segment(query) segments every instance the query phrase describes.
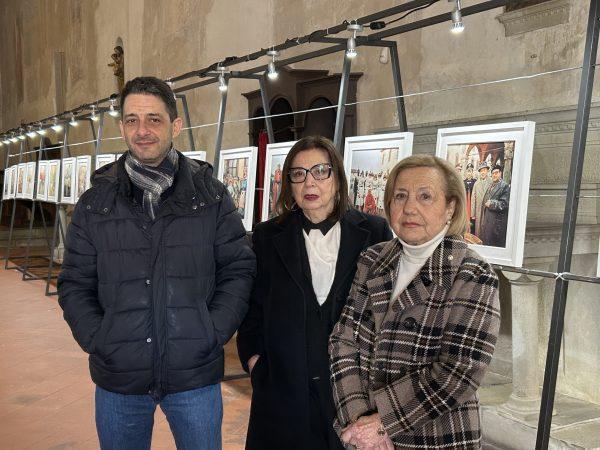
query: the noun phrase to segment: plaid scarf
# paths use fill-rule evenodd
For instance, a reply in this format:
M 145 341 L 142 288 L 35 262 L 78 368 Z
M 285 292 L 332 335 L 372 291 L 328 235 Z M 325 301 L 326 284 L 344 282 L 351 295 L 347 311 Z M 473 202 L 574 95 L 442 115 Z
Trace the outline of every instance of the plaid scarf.
M 173 184 L 174 178 L 178 168 L 178 154 L 172 146 L 165 158 L 158 167 L 151 167 L 143 164 L 134 157 L 130 150 L 127 154 L 125 162 L 125 168 L 133 184 L 143 191 L 143 207 L 153 221 L 155 218 L 155 211 L 158 206 L 161 194 Z

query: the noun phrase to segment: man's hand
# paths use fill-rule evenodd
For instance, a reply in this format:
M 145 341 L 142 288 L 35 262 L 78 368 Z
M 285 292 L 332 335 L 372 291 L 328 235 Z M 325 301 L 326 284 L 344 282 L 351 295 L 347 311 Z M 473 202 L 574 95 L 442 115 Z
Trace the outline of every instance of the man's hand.
M 350 444 L 361 450 L 393 450 L 394 446 L 386 432 L 381 435 L 381 422 L 379 418 L 379 413 L 360 417 L 357 421 L 343 429 L 341 437 L 342 441 Z
M 249 359 L 247 365 L 248 363 L 249 374 L 251 374 L 254 367 L 256 363 L 260 357 L 260 355 L 256 354 Z

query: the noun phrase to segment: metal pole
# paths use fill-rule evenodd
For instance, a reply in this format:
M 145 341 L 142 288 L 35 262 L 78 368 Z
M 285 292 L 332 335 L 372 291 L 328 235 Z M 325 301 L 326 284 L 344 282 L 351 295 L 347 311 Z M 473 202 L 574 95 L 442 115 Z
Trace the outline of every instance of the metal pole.
M 227 100 L 227 90 L 221 92 L 221 99 L 220 104 L 218 121 L 217 128 L 217 132 L 215 145 L 214 166 L 215 170 L 218 170 L 222 140 L 223 131 L 224 125 L 224 120 L 226 108 Z M 228 87 L 229 77 L 225 75 L 225 82 Z
M 4 169 L 4 181 L 6 181 L 7 173 L 7 172 L 9 168 L 9 164 L 10 150 L 12 143 L 8 143 L 10 144 L 7 144 L 5 160 Z M 0 222 L 1 224 L 4 203 L 7 201 L 4 197 L 4 193 L 2 193 L 2 201 L 0 201 Z M 5 257 L 0 255 L 0 260 Z M 10 191 L 10 186 L 8 186 L 8 187 Z
M 100 112 L 99 114 L 98 133 L 97 138 L 94 134 L 94 138 L 96 141 L 94 148 L 94 154 L 92 164 L 93 169 L 92 173 L 97 169 L 96 164 L 97 157 L 100 152 L 102 135 L 103 135 L 104 121 L 104 112 Z M 59 171 L 62 181 L 62 163 Z M 93 130 L 93 123 L 92 128 Z
M 390 55 L 396 100 L 399 125 L 400 131 L 404 132 L 408 131 L 404 100 L 403 96 L 403 91 L 400 68 L 397 44 L 395 41 L 388 46 Z
M 342 74 L 340 86 L 336 118 L 336 122 L 334 136 L 334 145 L 343 155 L 342 141 L 345 116 L 345 109 L 347 97 L 347 92 L 351 67 L 351 58 L 346 57 L 344 52 L 344 58 Z
M 268 139 L 269 143 L 275 143 L 270 110 L 269 102 L 266 90 L 266 86 L 264 80 L 264 75 L 258 78 L 259 83 L 260 87 L 261 97 L 265 119 L 265 122 L 267 130 Z
M 191 127 L 191 122 L 188 105 L 186 95 L 184 94 L 178 94 L 175 98 L 180 98 L 182 102 L 182 107 L 186 124 L 188 129 L 187 131 L 190 144 L 190 151 L 195 151 L 195 145 L 193 133 Z
M 8 266 L 10 255 L 12 240 L 17 201 L 16 196 L 18 190 L 18 182 L 15 190 L 15 197 L 13 200 L 13 205 L 8 238 L 6 250 L 5 260 L 5 264 L 4 266 L 5 270 L 18 268 L 17 265 L 9 268 Z M 20 141 L 18 164 L 22 162 L 24 142 Z M 16 176 L 18 181 L 18 167 L 17 169 Z
M 590 0 L 590 5 L 582 72 L 569 177 L 557 272 L 562 273 L 570 270 L 577 217 L 579 194 L 583 167 L 588 126 L 597 52 L 600 10 L 600 0 Z M 564 318 L 569 282 L 560 278 L 556 281 L 549 336 L 536 444 L 536 450 L 547 450 L 551 429 L 552 417 L 562 338 L 564 326 Z

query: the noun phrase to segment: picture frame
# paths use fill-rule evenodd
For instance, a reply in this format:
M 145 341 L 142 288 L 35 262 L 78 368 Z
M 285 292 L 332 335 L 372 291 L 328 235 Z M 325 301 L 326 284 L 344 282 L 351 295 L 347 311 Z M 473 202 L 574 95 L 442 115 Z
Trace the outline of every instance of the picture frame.
M 189 158 L 194 160 L 206 162 L 206 151 L 188 151 L 186 152 L 182 152 L 183 155 Z
M 75 204 L 76 170 L 76 157 L 68 157 L 62 159 L 61 187 L 60 198 L 60 203 L 69 204 Z
M 47 182 L 47 170 L 48 160 L 43 160 L 38 162 L 37 166 L 37 172 L 36 191 L 35 200 L 46 201 L 47 197 L 46 180 Z
M 246 230 L 252 231 L 254 205 L 256 172 L 258 153 L 258 147 L 243 147 L 245 148 L 230 149 L 221 151 L 217 178 L 226 186 L 241 216 Z
M 282 171 L 285 158 L 296 141 L 290 141 L 281 143 L 267 144 L 264 178 L 264 183 L 263 198 L 261 216 L 261 221 L 265 221 L 273 217 L 277 216 L 276 207 L 276 203 L 281 192 L 281 184 L 283 175 Z
M 535 122 L 523 121 L 439 129 L 437 137 L 436 155 L 450 162 L 464 179 L 467 196 L 467 204 L 468 230 L 464 237 L 471 247 L 491 263 L 508 266 L 522 267 L 530 180 L 535 128 Z
M 81 196 L 91 185 L 90 177 L 91 177 L 91 155 L 85 155 L 76 157 L 76 173 L 75 182 L 76 180 L 75 188 L 75 202 L 77 202 Z
M 102 154 L 96 155 L 95 160 L 95 170 L 97 170 L 106 165 L 116 161 L 116 154 L 108 153 L 104 154 Z
M 385 217 L 384 204 L 383 198 L 388 175 L 394 166 L 402 159 L 412 154 L 413 138 L 413 133 L 406 132 L 348 137 L 345 140 L 344 166 L 348 184 L 349 204 L 361 211 L 366 213 Z
M 49 160 L 47 163 L 47 175 L 46 188 L 47 196 L 46 201 L 51 202 L 60 203 L 60 168 L 61 160 Z
M 3 176 L 3 182 L 2 199 L 3 201 L 9 199 L 10 189 L 10 175 L 11 171 L 10 167 L 6 167 L 4 171 Z
M 37 165 L 35 161 L 31 162 L 28 162 L 26 168 L 25 181 L 24 198 L 31 200 L 34 200 L 34 191 L 36 176 L 36 167 Z
M 11 176 L 10 185 L 11 183 L 10 189 L 11 197 L 12 199 L 16 199 L 17 183 L 17 169 L 18 169 L 17 165 L 13 165 L 11 168 Z
M 16 198 L 22 199 L 24 196 L 26 180 L 26 171 L 27 163 L 19 163 L 17 167 L 17 179 Z

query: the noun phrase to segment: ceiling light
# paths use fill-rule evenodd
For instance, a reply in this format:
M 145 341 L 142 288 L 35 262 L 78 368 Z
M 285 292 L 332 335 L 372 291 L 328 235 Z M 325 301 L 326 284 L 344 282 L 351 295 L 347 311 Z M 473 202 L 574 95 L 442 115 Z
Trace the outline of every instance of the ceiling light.
M 267 77 L 271 80 L 276 80 L 278 77 L 278 72 L 275 65 L 275 59 L 278 55 L 279 57 L 279 52 L 275 50 L 269 50 L 271 51 L 267 51 L 267 55 L 271 56 L 273 60 L 268 63 L 267 73 Z
M 113 117 L 117 117 L 119 116 L 119 112 L 116 107 L 115 105 L 116 101 L 114 98 L 110 98 L 110 104 L 108 114 L 112 116 Z
M 17 143 L 18 141 L 18 140 L 15 136 L 15 135 L 14 131 L 11 135 L 10 141 L 13 143 Z
M 27 136 L 33 139 L 34 138 L 38 135 L 37 134 L 35 130 L 34 130 L 32 125 L 29 125 L 28 127 Z
M 464 32 L 464 25 L 462 21 L 462 16 L 461 9 L 460 0 L 448 0 L 451 1 L 455 1 L 455 7 L 451 14 L 452 24 L 451 29 L 452 33 L 457 34 Z
M 62 131 L 63 127 L 59 122 L 58 117 L 55 117 L 54 120 L 52 127 L 53 130 L 57 133 L 61 131 Z
M 358 53 L 356 47 L 356 37 L 357 33 L 363 31 L 363 26 L 356 23 L 352 23 L 347 26 L 347 30 L 352 32 L 352 36 L 348 38 L 347 42 L 346 57 L 352 59 L 356 57 Z
M 90 119 L 93 121 L 97 122 L 99 119 L 99 118 L 96 113 L 96 105 L 91 105 L 91 110 Z
M 74 113 L 71 113 L 71 118 L 69 122 L 70 125 L 74 127 L 79 125 L 75 117 Z
M 25 131 L 23 128 L 20 128 L 19 131 L 18 139 L 23 140 L 27 139 L 26 138 Z
M 39 129 L 37 131 L 38 134 L 42 136 L 44 136 L 46 135 L 46 131 L 43 127 L 43 126 L 42 122 L 39 122 Z

